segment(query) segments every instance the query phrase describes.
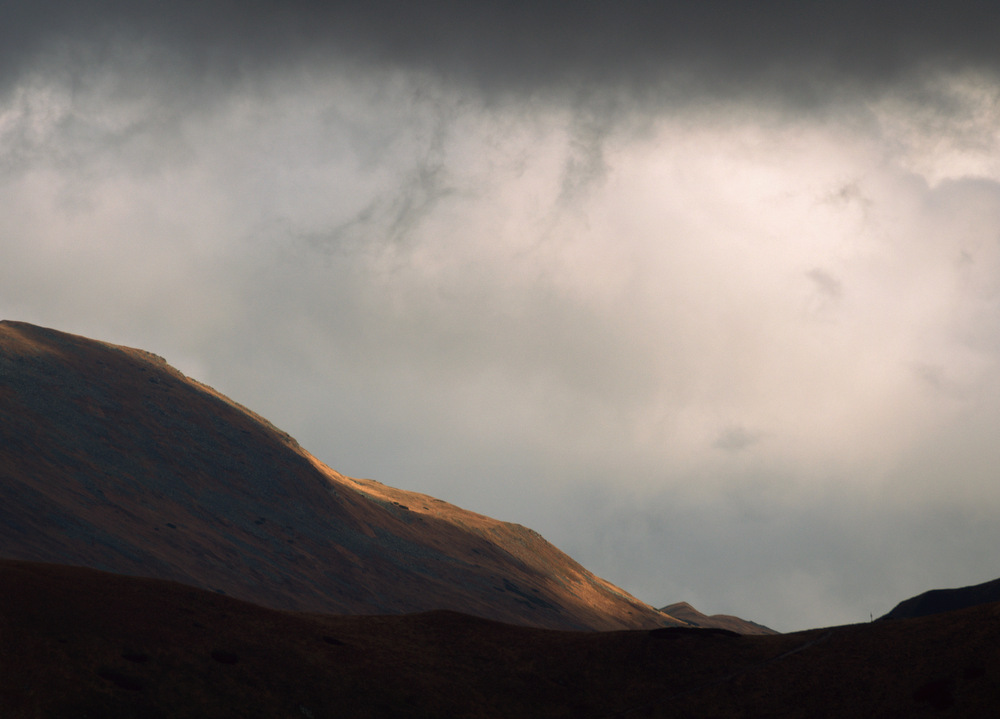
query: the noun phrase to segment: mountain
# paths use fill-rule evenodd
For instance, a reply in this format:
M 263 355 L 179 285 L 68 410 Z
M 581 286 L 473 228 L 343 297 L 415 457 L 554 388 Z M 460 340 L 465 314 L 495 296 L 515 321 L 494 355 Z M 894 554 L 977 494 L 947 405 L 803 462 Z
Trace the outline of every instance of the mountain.
M 686 602 L 681 602 L 662 607 L 660 611 L 682 621 L 686 622 L 690 627 L 723 629 L 745 635 L 762 634 L 776 634 L 775 630 L 753 622 L 729 615 L 718 614 L 709 616 L 700 612 Z
M 209 387 L 183 375 L 154 354 L 22 323 L 0 321 L 0 557 L 89 567 L 125 575 L 173 580 L 277 609 L 344 614 L 394 614 L 447 609 L 511 623 L 550 628 L 606 630 L 683 624 L 592 574 L 530 529 L 467 511 L 431 497 L 341 475 L 317 460 L 280 429 Z
M 919 617 L 956 610 L 983 604 L 1000 601 L 1000 578 L 980 584 L 961 588 L 931 590 L 901 602 L 879 620 Z
M 722 629 L 667 628 L 608 632 L 558 631 L 511 625 L 449 611 L 387 616 L 331 616 L 277 611 L 180 584 L 55 565 L 0 560 L 0 716 L 10 719 L 36 717 L 193 718 L 464 717 L 572 717 L 579 719 L 610 717 L 994 717 L 1000 702 L 1000 604 L 988 604 L 940 615 L 764 636 L 740 636 Z

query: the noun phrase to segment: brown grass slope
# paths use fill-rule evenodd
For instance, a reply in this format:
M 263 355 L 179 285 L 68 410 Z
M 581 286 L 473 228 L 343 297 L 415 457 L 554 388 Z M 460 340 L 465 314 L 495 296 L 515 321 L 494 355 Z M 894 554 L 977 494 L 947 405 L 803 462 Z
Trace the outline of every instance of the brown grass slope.
M 90 569 L 0 560 L 0 716 L 12 719 L 36 717 L 170 718 L 481 717 L 810 717 L 994 717 L 1000 702 L 1000 603 L 930 617 L 814 630 L 785 635 L 742 636 L 718 629 L 671 628 L 608 632 L 557 631 L 509 625 L 449 612 L 394 616 L 321 616 L 272 610 L 180 584 L 101 573 Z
M 174 580 L 277 608 L 320 612 L 383 614 L 449 609 L 514 623 L 555 628 L 617 629 L 678 623 L 589 572 L 531 530 L 466 511 L 425 495 L 392 489 L 375 482 L 348 478 L 326 467 L 270 423 L 204 385 L 186 377 L 155 355 L 26 324 L 0 321 L 0 557 L 87 566 L 123 574 Z

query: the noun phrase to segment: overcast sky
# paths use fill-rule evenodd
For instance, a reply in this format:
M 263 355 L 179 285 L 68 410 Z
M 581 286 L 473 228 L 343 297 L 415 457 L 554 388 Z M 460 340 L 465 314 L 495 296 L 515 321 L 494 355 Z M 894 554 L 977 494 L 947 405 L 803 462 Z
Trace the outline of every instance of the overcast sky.
M 1000 210 L 1000 6 L 992 2 L 872 3 L 608 2 L 22 2 L 5 2 L 0 30 L 0 316 L 145 348 L 269 418 L 338 471 L 433 495 L 475 511 L 532 527 L 592 570 L 655 606 L 685 600 L 707 613 L 734 613 L 784 631 L 864 620 L 925 589 L 978 583 L 1000 576 Z

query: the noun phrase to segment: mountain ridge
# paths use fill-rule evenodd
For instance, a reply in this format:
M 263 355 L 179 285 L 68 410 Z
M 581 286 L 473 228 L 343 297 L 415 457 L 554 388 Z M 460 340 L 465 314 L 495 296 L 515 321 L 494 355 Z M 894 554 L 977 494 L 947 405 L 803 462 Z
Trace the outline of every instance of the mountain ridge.
M 5 558 L 85 566 L 118 573 L 179 581 L 280 609 L 347 614 L 402 613 L 446 609 L 532 626 L 580 629 L 613 629 L 684 625 L 586 570 L 530 529 L 465 510 L 428 496 L 342 475 L 310 455 L 289 434 L 210 387 L 187 377 L 156 354 L 18 322 L 0 321 L 0 411 L 7 418 L 0 428 L 0 552 Z
M 979 584 L 959 588 L 933 589 L 902 601 L 878 620 L 922 617 L 1000 601 L 1000 578 Z

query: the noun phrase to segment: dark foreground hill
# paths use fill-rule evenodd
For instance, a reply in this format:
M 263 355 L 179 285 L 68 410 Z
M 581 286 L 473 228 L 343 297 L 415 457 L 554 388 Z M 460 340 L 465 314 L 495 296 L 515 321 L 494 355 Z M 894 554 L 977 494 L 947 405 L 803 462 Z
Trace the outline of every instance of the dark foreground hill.
M 388 614 L 447 609 L 519 624 L 558 628 L 616 629 L 682 624 L 587 571 L 532 530 L 470 512 L 433 498 L 343 476 L 322 464 L 288 436 L 260 417 L 174 369 L 156 355 L 26 324 L 0 321 L 0 557 L 85 566 L 123 574 L 173 580 L 280 609 L 353 614 Z
M 918 617 L 961 609 L 987 603 L 1000 601 L 1000 578 L 980 584 L 961 588 L 931 590 L 901 602 L 881 619 L 893 619 Z
M 608 632 L 558 631 L 508 625 L 451 612 L 393 616 L 321 616 L 272 610 L 175 583 L 113 575 L 82 568 L 4 561 L 0 563 L 0 716 L 11 719 L 34 717 L 170 718 L 483 717 L 890 717 L 994 717 L 1000 702 L 1000 603 L 930 617 L 813 630 L 784 635 L 742 636 L 720 629 L 669 628 Z

